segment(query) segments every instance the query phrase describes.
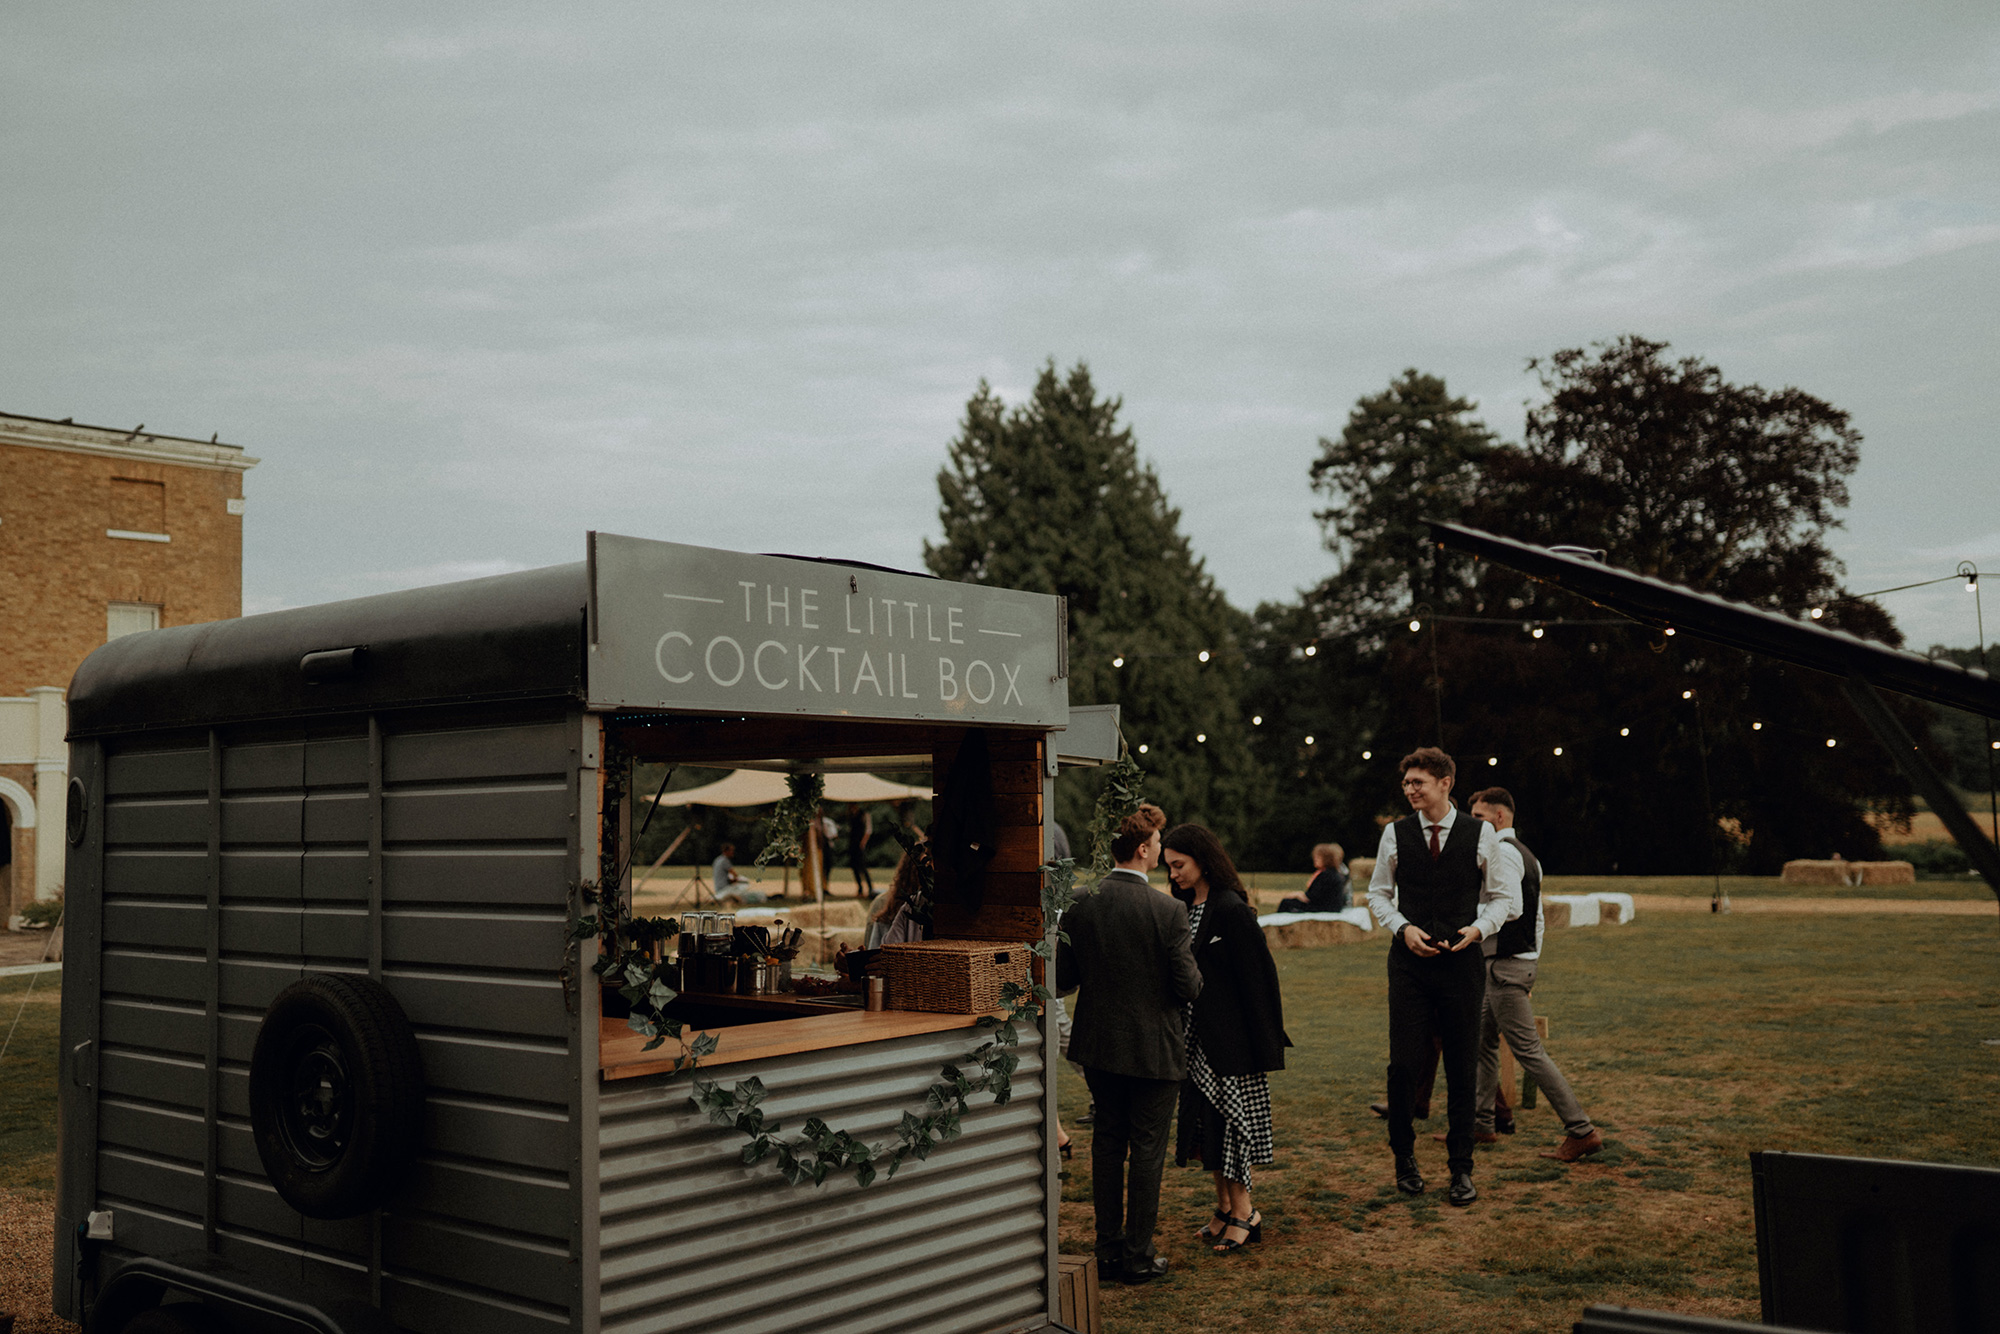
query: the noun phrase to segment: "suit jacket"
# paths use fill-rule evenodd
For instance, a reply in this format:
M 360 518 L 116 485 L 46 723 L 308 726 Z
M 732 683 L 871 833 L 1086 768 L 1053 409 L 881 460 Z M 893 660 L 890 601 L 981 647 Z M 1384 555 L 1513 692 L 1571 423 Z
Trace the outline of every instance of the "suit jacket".
M 1081 986 L 1085 996 L 1073 1025 L 1067 1058 L 1083 1067 L 1140 1078 L 1178 1081 L 1187 1075 L 1183 1007 L 1202 992 L 1202 979 L 1191 952 L 1188 918 L 1181 904 L 1132 875 L 1113 872 L 1063 916 L 1061 927 L 1069 939 L 1057 942 L 1057 990 L 1062 994 Z
M 1284 1068 L 1284 1048 L 1293 1045 L 1283 1028 L 1281 994 L 1275 965 L 1254 908 L 1232 892 L 1212 889 L 1204 906 L 1200 938 L 1193 942 L 1194 956 L 1204 983 L 1194 1007 L 1195 1028 L 1210 1066 L 1218 1075 L 1238 1075 Z

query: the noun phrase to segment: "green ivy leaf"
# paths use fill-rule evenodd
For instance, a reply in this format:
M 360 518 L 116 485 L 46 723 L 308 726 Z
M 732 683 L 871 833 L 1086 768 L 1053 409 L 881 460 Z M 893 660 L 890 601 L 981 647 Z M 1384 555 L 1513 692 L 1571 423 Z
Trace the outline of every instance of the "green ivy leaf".
M 692 1046 L 693 1055 L 698 1058 L 705 1057 L 714 1053 L 719 1045 L 719 1039 L 716 1034 L 705 1032 L 697 1036 Z

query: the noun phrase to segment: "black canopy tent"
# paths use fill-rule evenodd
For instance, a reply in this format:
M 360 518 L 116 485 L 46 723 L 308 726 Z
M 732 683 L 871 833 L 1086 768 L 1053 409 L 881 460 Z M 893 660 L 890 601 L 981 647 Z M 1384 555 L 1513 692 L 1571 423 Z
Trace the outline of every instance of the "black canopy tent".
M 2000 682 L 1985 672 L 1929 658 L 1845 633 L 1603 564 L 1586 554 L 1552 550 L 1453 523 L 1432 521 L 1429 529 L 1436 542 L 1495 562 L 1574 593 L 1631 619 L 1837 676 L 1856 711 L 1925 798 L 1990 887 L 2000 896 L 2000 850 L 1971 817 L 1912 737 L 1881 700 L 1877 687 L 2000 720 Z

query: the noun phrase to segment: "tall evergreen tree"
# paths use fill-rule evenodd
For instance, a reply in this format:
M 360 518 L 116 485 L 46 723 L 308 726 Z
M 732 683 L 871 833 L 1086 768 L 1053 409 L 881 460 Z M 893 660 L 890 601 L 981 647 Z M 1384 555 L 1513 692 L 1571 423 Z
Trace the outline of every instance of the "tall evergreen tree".
M 1233 844 L 1248 834 L 1259 789 L 1258 771 L 1247 746 L 1241 698 L 1244 617 L 1230 607 L 1186 539 L 1154 469 L 1142 460 L 1131 430 L 1117 421 L 1123 400 L 1100 397 L 1083 362 L 1060 375 L 1052 360 L 1043 367 L 1029 400 L 1009 408 L 983 380 L 972 397 L 939 479 L 943 540 L 924 549 L 927 568 L 943 577 L 1065 596 L 1070 618 L 1070 698 L 1075 704 L 1119 703 L 1123 733 L 1148 773 L 1147 794 L 1177 820 L 1200 820 Z M 1069 778 L 1059 787 L 1057 816 L 1075 836 L 1087 822 L 1096 784 Z

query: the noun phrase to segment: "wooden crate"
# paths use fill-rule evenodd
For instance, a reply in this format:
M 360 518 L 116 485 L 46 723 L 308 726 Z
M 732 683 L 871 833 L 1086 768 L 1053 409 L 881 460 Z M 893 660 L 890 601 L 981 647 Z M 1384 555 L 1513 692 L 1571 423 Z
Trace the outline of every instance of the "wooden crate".
M 1101 1334 L 1098 1269 L 1094 1256 L 1064 1255 L 1058 1256 L 1059 1321 L 1082 1334 Z
M 892 1009 L 975 1015 L 1002 1008 L 1001 987 L 1008 982 L 1027 986 L 1030 953 L 1026 945 L 974 940 L 939 940 L 882 947 L 879 968 L 886 980 L 886 1003 Z

